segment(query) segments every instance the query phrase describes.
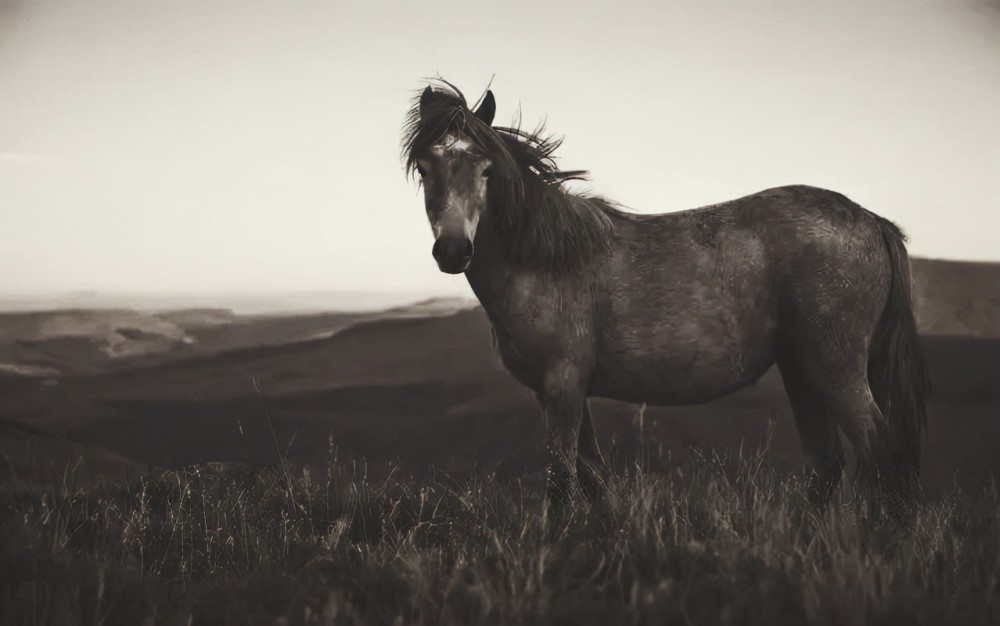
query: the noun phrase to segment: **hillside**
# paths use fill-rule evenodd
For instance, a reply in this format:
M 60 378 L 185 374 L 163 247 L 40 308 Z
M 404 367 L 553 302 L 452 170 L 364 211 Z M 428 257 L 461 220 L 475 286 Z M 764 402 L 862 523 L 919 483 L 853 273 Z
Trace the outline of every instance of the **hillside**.
M 950 261 L 917 258 L 912 260 L 914 288 L 914 298 L 921 332 L 929 334 L 968 335 L 982 337 L 1000 338 L 1000 264 Z
M 98 375 L 110 372 L 121 372 L 266 346 L 281 346 L 330 337 L 358 323 L 373 320 L 446 315 L 468 308 L 475 303 L 454 299 L 435 299 L 381 311 L 280 314 L 237 314 L 225 308 L 190 308 L 156 311 L 119 308 L 63 308 L 54 310 L 0 313 L 0 376 L 31 376 L 45 378 Z M 931 334 L 1000 338 L 1000 264 L 913 259 L 914 295 L 918 320 L 922 333 Z
M 46 377 L 83 376 L 145 368 L 156 365 L 247 348 L 290 344 L 331 336 L 361 321 L 378 319 L 444 315 L 469 307 L 472 303 L 448 299 L 435 299 L 381 311 L 367 312 L 339 312 L 284 315 L 238 315 L 227 309 L 187 309 L 158 312 L 123 309 L 70 309 L 34 312 L 0 312 L 0 374 Z
M 87 446 L 68 439 L 8 422 L 0 421 L 0 482 L 21 487 L 45 485 L 61 485 L 70 491 L 77 487 L 91 487 L 103 484 L 119 483 L 147 473 L 147 467 L 104 448 Z
M 0 417 L 24 420 L 90 444 L 109 447 L 129 457 L 156 464 L 174 466 L 208 460 L 238 460 L 261 464 L 273 462 L 273 445 L 264 417 L 272 415 L 281 445 L 299 463 L 326 459 L 331 439 L 342 456 L 363 459 L 382 472 L 392 463 L 402 463 L 409 472 L 436 465 L 462 471 L 476 468 L 516 473 L 541 467 L 544 428 L 534 398 L 507 375 L 492 350 L 488 323 L 479 309 L 436 318 L 384 319 L 359 324 L 329 338 L 288 345 L 249 349 L 115 374 L 63 379 L 54 385 L 38 379 L 8 379 L 0 381 L 4 402 Z M 593 401 L 601 440 L 623 461 L 641 456 L 681 460 L 688 446 L 719 451 L 762 443 L 772 422 L 772 457 L 779 466 L 792 470 L 802 462 L 787 403 L 774 370 L 754 386 L 712 403 L 691 407 L 648 408 L 640 431 L 636 407 L 603 400 Z M 928 481 L 944 490 L 957 470 L 961 481 L 975 482 L 1000 469 L 1000 388 L 1000 340 L 932 336 L 924 339 L 937 389 L 928 455 Z M 253 389 L 253 378 L 262 392 L 259 398 Z
M 505 372 L 491 345 L 489 324 L 481 310 L 466 308 L 468 303 L 432 301 L 373 314 L 341 313 L 288 316 L 244 316 L 213 308 L 142 314 L 128 311 L 24 313 L 0 317 L 0 362 L 38 370 L 28 375 L 0 374 L 0 419 L 107 448 L 143 463 L 176 466 L 208 460 L 236 460 L 265 465 L 274 461 L 274 444 L 264 416 L 272 416 L 279 444 L 297 464 L 323 461 L 334 451 L 342 457 L 367 461 L 376 474 L 400 463 L 406 471 L 422 472 L 434 466 L 455 471 L 497 471 L 516 475 L 542 466 L 544 426 L 534 397 Z M 924 260 L 914 263 L 922 327 L 942 331 L 923 337 L 936 389 L 927 459 L 928 483 L 944 491 L 956 477 L 965 485 L 988 479 L 990 472 L 1000 473 L 1000 344 L 991 307 L 998 265 L 975 264 L 966 277 L 967 264 Z M 779 376 L 772 370 L 756 385 L 710 404 L 691 407 L 651 407 L 640 416 L 638 407 L 597 399 L 593 403 L 601 442 L 624 464 L 639 457 L 665 464 L 683 462 L 691 448 L 718 452 L 761 443 L 771 428 L 773 461 L 785 470 L 801 467 L 802 459 Z

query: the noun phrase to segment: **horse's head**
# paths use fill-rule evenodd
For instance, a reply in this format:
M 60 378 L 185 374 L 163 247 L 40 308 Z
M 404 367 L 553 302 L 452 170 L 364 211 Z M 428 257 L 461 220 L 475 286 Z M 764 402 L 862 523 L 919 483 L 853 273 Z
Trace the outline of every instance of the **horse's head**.
M 432 253 L 441 271 L 453 274 L 463 273 L 469 266 L 474 253 L 474 241 L 481 216 L 486 211 L 488 180 L 493 172 L 493 162 L 470 128 L 470 124 L 481 124 L 488 128 L 492 123 L 495 112 L 495 102 L 492 92 L 488 91 L 477 109 L 471 113 L 475 120 L 450 120 L 444 123 L 437 119 L 441 115 L 436 99 L 450 96 L 434 92 L 429 85 L 421 95 L 419 107 L 420 120 L 443 130 L 423 149 L 411 156 L 424 190 L 426 212 L 435 238 Z

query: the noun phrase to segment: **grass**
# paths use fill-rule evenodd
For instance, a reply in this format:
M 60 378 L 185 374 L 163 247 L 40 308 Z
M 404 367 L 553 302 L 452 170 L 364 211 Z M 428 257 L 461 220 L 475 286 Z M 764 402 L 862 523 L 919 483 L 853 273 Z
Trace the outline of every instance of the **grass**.
M 908 524 L 869 524 L 843 502 L 819 513 L 807 505 L 801 479 L 773 474 L 761 453 L 728 459 L 704 459 L 666 474 L 652 475 L 636 470 L 615 480 L 607 508 L 580 511 L 559 528 L 548 521 L 537 488 L 489 479 L 388 480 L 374 485 L 333 464 L 325 477 L 268 470 L 252 477 L 206 468 L 157 472 L 128 484 L 94 489 L 31 486 L 10 479 L 0 491 L 0 622 L 7 624 L 304 624 L 989 624 L 1000 623 L 1000 500 L 996 486 L 920 506 Z

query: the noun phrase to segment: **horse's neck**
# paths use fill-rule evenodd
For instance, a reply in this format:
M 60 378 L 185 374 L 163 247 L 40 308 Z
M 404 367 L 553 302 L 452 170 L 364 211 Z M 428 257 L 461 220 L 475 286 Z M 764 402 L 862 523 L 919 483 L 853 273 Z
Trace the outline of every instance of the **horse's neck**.
M 503 254 L 497 242 L 487 233 L 482 233 L 483 236 L 477 237 L 476 248 L 470 267 L 465 273 L 470 286 L 486 312 L 492 316 L 509 299 L 507 295 L 511 287 L 511 279 L 513 275 L 513 269 Z

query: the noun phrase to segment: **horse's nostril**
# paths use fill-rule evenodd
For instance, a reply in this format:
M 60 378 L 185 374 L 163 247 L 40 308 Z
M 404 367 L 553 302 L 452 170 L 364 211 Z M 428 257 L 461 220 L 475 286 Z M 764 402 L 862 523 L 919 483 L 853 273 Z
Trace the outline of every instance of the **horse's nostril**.
M 444 248 L 441 240 L 436 240 L 433 246 L 432 251 L 432 256 L 436 259 L 441 259 L 445 255 Z
M 471 258 L 474 250 L 472 242 L 467 239 L 438 239 L 434 244 L 432 250 L 433 257 L 440 262 L 443 261 L 456 261 L 460 260 L 467 261 Z

